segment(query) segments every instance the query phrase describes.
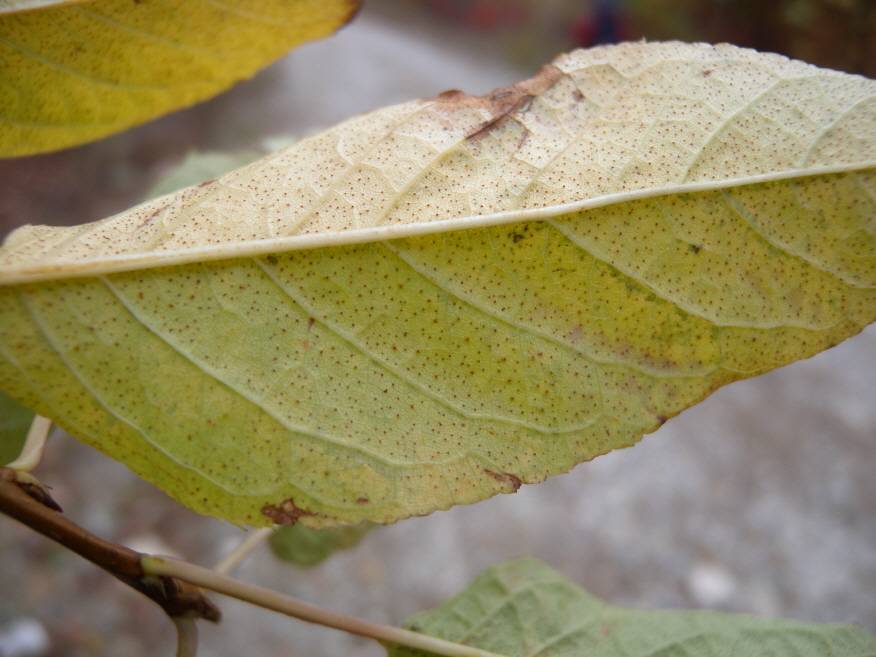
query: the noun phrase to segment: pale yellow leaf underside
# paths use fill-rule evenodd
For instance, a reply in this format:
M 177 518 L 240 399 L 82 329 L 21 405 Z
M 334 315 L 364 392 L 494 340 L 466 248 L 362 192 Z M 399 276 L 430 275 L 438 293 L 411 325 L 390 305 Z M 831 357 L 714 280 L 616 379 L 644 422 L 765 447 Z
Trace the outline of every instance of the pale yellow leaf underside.
M 876 316 L 876 84 L 871 81 L 729 46 L 634 43 L 564 54 L 531 80 L 478 99 L 454 91 L 361 116 L 210 182 L 174 193 L 94 224 L 70 228 L 27 227 L 11 235 L 0 256 L 0 388 L 115 457 L 195 509 L 243 523 L 390 521 L 516 489 L 638 439 L 718 387 L 816 353 L 857 332 Z
M 4 277 L 49 269 L 53 278 L 65 267 L 95 273 L 121 268 L 112 259 L 130 259 L 136 269 L 186 259 L 180 252 L 195 250 L 189 261 L 246 254 L 250 251 L 296 248 L 295 236 L 318 235 L 324 241 L 327 233 L 506 213 L 505 220 L 514 220 L 521 211 L 550 208 L 540 214 L 558 214 L 566 204 L 588 207 L 647 193 L 668 194 L 678 187 L 716 188 L 821 171 L 859 170 L 876 166 L 876 82 L 729 45 L 632 43 L 577 51 L 562 56 L 533 79 L 480 99 L 448 91 L 436 99 L 405 103 L 358 117 L 206 184 L 147 203 L 102 221 L 70 228 L 25 227 L 12 236 L 0 260 Z

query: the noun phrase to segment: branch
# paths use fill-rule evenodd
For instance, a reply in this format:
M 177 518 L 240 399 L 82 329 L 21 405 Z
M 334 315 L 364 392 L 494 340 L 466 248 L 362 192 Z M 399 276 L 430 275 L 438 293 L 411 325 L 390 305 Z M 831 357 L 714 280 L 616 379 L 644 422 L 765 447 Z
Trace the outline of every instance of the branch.
M 139 553 L 124 546 L 101 539 L 67 519 L 39 482 L 30 475 L 0 467 L 0 511 L 59 543 L 105 570 L 118 579 L 153 600 L 173 619 L 177 629 L 179 655 L 186 657 L 194 655 L 197 648 L 196 618 L 219 621 L 220 611 L 200 592 L 201 587 L 309 622 L 330 627 L 386 643 L 404 646 L 447 657 L 502 657 L 493 653 L 404 629 L 370 622 L 361 619 L 332 612 L 268 589 L 244 583 L 222 574 L 187 562 Z M 235 563 L 266 537 L 267 532 L 254 532 L 229 556 Z
M 30 476 L 24 482 L 18 473 L 8 468 L 0 468 L 0 511 L 69 549 L 108 572 L 121 581 L 153 600 L 172 618 L 183 617 L 202 618 L 216 622 L 220 619 L 220 612 L 210 601 L 206 599 L 197 587 L 169 576 L 155 576 L 146 572 L 140 563 L 144 555 L 121 545 L 104 540 L 67 519 L 45 490 Z
M 332 612 L 269 589 L 245 583 L 203 567 L 180 560 L 156 556 L 143 556 L 142 565 L 144 570 L 156 576 L 173 577 L 210 590 L 305 621 L 341 630 L 382 642 L 404 646 L 447 657 L 502 657 L 496 654 L 467 645 L 455 643 L 405 629 L 370 622 L 358 618 Z

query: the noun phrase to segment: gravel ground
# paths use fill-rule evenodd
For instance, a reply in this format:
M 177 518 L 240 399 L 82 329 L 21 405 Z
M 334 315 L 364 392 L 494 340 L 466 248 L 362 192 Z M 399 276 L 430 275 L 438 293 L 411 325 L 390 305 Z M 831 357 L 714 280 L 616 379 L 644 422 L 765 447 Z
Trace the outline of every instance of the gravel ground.
M 813 620 L 857 622 L 876 632 L 876 404 L 876 327 L 827 352 L 757 379 L 733 384 L 669 423 L 634 448 L 613 453 L 538 486 L 525 486 L 517 493 L 373 531 L 358 547 L 313 570 L 295 570 L 261 550 L 238 571 L 241 577 L 346 612 L 394 624 L 460 590 L 479 571 L 498 560 L 529 554 L 543 559 L 595 593 L 615 603 L 646 607 L 702 607 Z M 223 97 L 102 142 L 52 155 L 0 163 L 0 226 L 4 231 L 23 223 L 79 223 L 127 207 L 190 148 L 238 148 L 282 132 L 300 135 L 377 106 L 454 87 L 480 93 L 523 76 L 475 37 L 420 23 L 403 33 L 377 6 L 331 41 L 307 46 Z M 171 625 L 151 605 L 90 566 L 8 520 L 0 519 L 0 656 L 17 640 L 40 647 L 33 656 L 170 655 L 174 651 Z M 178 554 L 203 563 L 215 562 L 242 534 L 236 527 L 189 513 L 115 463 L 58 432 L 39 472 L 71 517 L 97 533 L 142 549 Z M 220 626 L 201 628 L 204 657 L 255 656 L 381 655 L 379 646 L 323 628 L 312 627 L 230 601 L 220 600 L 226 617 Z

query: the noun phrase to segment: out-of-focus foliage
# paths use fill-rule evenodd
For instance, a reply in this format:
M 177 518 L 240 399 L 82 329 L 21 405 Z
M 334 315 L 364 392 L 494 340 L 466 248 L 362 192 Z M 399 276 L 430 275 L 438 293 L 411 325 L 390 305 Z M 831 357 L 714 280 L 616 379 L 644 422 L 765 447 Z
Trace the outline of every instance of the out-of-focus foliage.
M 162 196 L 186 187 L 198 184 L 223 174 L 238 167 L 243 166 L 265 154 L 257 151 L 227 152 L 190 152 L 177 166 L 173 168 L 163 177 L 157 183 L 146 195 L 146 199 Z
M 34 416 L 33 412 L 17 403 L 5 394 L 0 391 L 0 465 L 13 461 L 19 454 L 26 438 L 28 430 Z
M 412 630 L 513 657 L 731 657 L 861 657 L 874 654 L 876 637 L 855 626 L 834 624 L 818 624 L 703 611 L 644 611 L 608 605 L 574 584 L 541 562 L 529 558 L 497 564 L 475 579 L 467 589 L 438 608 L 414 616 L 405 624 Z M 405 648 L 389 648 L 389 657 L 426 657 L 426 653 Z
M 366 522 L 355 525 L 320 529 L 309 528 L 299 524 L 279 528 L 270 538 L 270 544 L 273 552 L 279 558 L 299 566 L 308 567 L 319 564 L 337 551 L 355 547 L 375 525 Z

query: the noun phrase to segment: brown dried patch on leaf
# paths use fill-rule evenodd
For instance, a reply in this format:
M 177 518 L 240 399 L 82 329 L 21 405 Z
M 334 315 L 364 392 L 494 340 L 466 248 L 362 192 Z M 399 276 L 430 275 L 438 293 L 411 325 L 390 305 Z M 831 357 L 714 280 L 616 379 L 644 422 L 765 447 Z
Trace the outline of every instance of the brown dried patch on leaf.
M 541 68 L 535 76 L 508 87 L 499 88 L 483 96 L 472 96 L 458 90 L 449 90 L 441 93 L 436 99 L 438 106 L 453 109 L 460 107 L 484 108 L 490 112 L 491 118 L 479 126 L 466 137 L 471 140 L 480 139 L 507 120 L 512 119 L 522 113 L 527 111 L 533 99 L 551 88 L 564 74 L 560 69 L 552 64 L 547 64 Z
M 519 477 L 511 473 L 502 472 L 498 472 L 484 468 L 485 473 L 494 479 L 502 483 L 510 486 L 512 492 L 516 492 L 521 486 L 523 482 Z
M 315 516 L 316 514 L 301 508 L 297 506 L 291 497 L 277 505 L 265 504 L 261 509 L 261 513 L 270 519 L 276 524 L 281 525 L 294 525 L 301 517 L 308 516 Z
M 466 97 L 466 93 L 458 89 L 450 89 L 442 92 L 437 96 L 437 99 L 443 101 L 451 101 L 455 99 L 459 99 L 461 97 Z

